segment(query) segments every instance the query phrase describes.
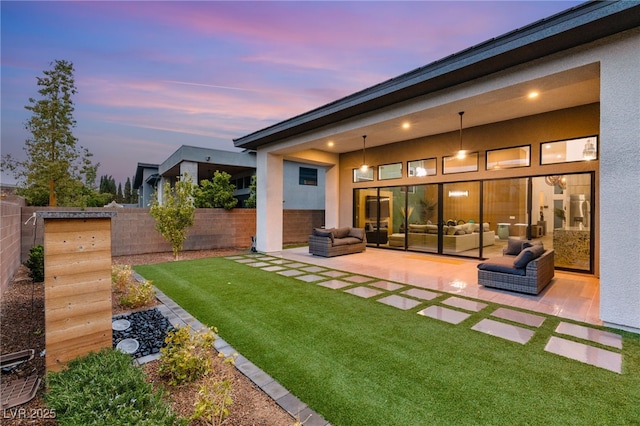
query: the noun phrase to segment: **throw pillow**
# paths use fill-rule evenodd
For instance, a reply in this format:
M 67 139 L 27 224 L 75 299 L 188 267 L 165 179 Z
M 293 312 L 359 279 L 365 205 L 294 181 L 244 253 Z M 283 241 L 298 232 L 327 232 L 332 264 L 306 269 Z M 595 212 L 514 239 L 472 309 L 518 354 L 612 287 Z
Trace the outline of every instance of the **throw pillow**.
M 426 233 L 429 225 L 419 224 L 409 224 L 409 232 L 416 233 Z
M 315 228 L 313 231 L 313 235 L 315 236 L 324 237 L 329 237 L 333 243 L 333 234 L 331 230 Z
M 360 228 L 351 228 L 348 235 L 349 237 L 353 237 L 357 238 L 362 241 L 364 238 L 364 229 Z
M 350 229 L 349 227 L 344 227 L 340 228 L 336 228 L 333 232 L 334 234 L 334 238 L 344 238 L 348 236 L 349 235 Z
M 525 268 L 528 263 L 533 260 L 541 256 L 545 251 L 545 250 L 542 244 L 534 244 L 522 250 L 520 254 L 514 259 L 514 266 L 517 268 Z
M 514 260 L 513 263 L 514 267 L 519 268 L 525 268 L 528 263 L 532 260 L 534 259 L 534 253 L 531 248 L 526 248 L 520 252 Z
M 505 251 L 504 254 L 507 255 L 519 255 L 521 252 L 523 248 L 523 241 L 519 239 L 515 238 L 509 238 L 507 242 L 507 246 Z

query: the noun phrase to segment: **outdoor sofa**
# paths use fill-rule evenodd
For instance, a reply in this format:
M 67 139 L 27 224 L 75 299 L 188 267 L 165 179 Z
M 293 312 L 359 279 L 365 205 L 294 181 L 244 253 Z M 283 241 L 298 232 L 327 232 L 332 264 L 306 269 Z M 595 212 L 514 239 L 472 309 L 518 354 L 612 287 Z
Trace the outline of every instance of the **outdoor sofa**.
M 468 223 L 466 224 L 451 226 L 443 226 L 443 250 L 449 253 L 454 252 L 456 253 L 479 248 L 480 243 L 480 224 Z M 420 248 L 437 249 L 438 245 L 438 226 L 434 224 L 409 224 L 408 243 L 409 247 L 414 248 Z M 483 247 L 495 244 L 495 232 L 489 229 L 489 224 L 485 223 L 482 227 L 483 231 Z M 389 238 L 389 246 L 394 247 L 404 247 L 405 241 L 405 233 L 394 233 Z
M 320 228 L 315 228 L 309 238 L 309 253 L 320 256 L 327 257 L 356 253 L 365 251 L 366 247 L 366 236 L 363 228 L 340 227 L 342 228 L 332 228 L 328 229 Z
M 478 265 L 478 283 L 486 287 L 495 288 L 537 295 L 550 283 L 554 276 L 554 249 L 545 249 L 541 242 L 526 241 L 510 238 L 506 247 L 503 251 L 503 256 L 488 259 Z

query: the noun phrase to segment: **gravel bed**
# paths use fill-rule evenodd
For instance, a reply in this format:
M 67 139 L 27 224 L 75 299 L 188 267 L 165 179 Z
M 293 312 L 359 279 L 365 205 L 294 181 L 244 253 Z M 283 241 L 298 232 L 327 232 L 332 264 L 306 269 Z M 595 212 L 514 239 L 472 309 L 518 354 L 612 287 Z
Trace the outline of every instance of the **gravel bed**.
M 138 341 L 139 345 L 138 349 L 131 355 L 135 358 L 138 358 L 152 354 L 158 353 L 165 344 L 164 340 L 168 332 L 174 330 L 168 319 L 159 312 L 157 308 L 153 308 L 148 310 L 113 316 L 113 320 L 125 319 L 130 322 L 129 328 L 121 331 L 117 330 L 113 330 L 112 335 L 112 340 L 114 349 L 123 339 L 134 339 Z

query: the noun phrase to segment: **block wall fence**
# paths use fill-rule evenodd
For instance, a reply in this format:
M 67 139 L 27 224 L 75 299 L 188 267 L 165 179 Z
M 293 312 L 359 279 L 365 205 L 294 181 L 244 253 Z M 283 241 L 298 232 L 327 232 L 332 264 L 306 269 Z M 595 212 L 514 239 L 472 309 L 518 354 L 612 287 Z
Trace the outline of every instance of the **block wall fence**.
M 234 209 L 229 211 L 222 209 L 196 209 L 194 225 L 189 231 L 183 250 L 201 250 L 223 248 L 249 248 L 251 244 L 251 237 L 256 234 L 256 209 Z M 57 207 L 39 207 L 23 206 L 2 201 L 2 257 L 2 281 L 1 294 L 20 265 L 27 260 L 30 248 L 43 242 L 44 225 L 42 218 L 25 223 L 35 212 L 56 210 L 65 211 L 79 211 L 79 208 Z M 112 220 L 112 256 L 131 255 L 172 251 L 171 247 L 154 228 L 154 221 L 147 208 L 126 208 L 118 209 L 88 208 L 84 211 L 116 211 L 117 215 Z M 284 231 L 283 236 L 283 244 L 306 243 L 313 228 L 324 226 L 324 210 L 283 210 Z
M 0 262 L 0 301 L 4 290 L 21 264 L 21 235 L 22 227 L 21 210 L 24 203 L 19 200 L 13 201 L 8 201 L 2 200 L 0 203 L 0 245 L 1 249 Z

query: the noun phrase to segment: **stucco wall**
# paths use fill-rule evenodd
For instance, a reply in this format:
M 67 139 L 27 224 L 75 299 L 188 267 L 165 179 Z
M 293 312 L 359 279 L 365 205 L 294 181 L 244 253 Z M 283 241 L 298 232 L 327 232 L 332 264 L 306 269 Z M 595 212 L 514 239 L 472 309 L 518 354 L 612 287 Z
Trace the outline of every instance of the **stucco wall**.
M 325 175 L 324 167 L 289 161 L 284 161 L 283 166 L 284 182 L 283 180 L 284 200 L 284 209 L 315 209 L 320 210 L 324 209 Z M 300 185 L 299 180 L 299 172 L 300 166 L 317 170 L 317 185 Z
M 640 120 L 637 115 L 640 110 L 640 67 L 638 67 L 640 55 L 640 28 L 621 37 L 616 44 L 602 49 L 603 61 L 601 67 L 602 108 L 601 115 L 601 167 L 603 171 L 600 182 L 601 245 L 600 308 L 601 319 L 608 325 L 630 329 L 640 333 L 640 258 L 640 234 L 636 225 L 640 216 L 640 145 L 638 141 L 640 133 Z
M 12 202 L 4 201 L 0 201 L 0 245 L 1 249 L 0 264 L 0 274 L 1 278 L 0 285 L 0 300 L 9 282 L 21 264 L 20 240 L 21 228 L 21 201 Z

